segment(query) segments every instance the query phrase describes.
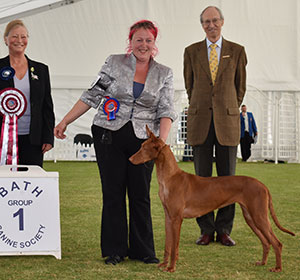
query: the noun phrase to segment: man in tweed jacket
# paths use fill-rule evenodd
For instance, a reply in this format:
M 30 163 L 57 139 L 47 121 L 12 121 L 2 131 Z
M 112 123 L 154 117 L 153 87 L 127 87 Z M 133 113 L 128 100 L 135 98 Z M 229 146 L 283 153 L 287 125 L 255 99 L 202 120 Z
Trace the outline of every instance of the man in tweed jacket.
M 221 30 L 224 23 L 224 18 L 221 11 L 217 7 L 209 6 L 201 13 L 200 20 L 206 35 L 206 39 L 188 46 L 184 53 L 184 72 L 185 86 L 189 101 L 187 124 L 187 143 L 193 146 L 194 162 L 196 174 L 205 177 L 212 176 L 212 165 L 215 154 L 217 172 L 218 176 L 235 175 L 235 170 L 237 146 L 240 139 L 240 127 L 239 108 L 242 102 L 246 88 L 246 68 L 247 60 L 244 47 L 224 39 L 221 34 Z M 217 241 L 226 246 L 232 246 L 236 243 L 229 237 L 232 229 L 235 210 L 235 204 L 219 209 L 215 218 L 213 212 L 198 218 L 197 221 L 201 229 L 201 237 L 195 242 L 200 245 L 207 245 L 214 240 L 215 233 L 217 233 Z M 209 64 L 209 57 L 211 49 L 211 44 L 217 44 L 218 68 L 215 82 L 212 81 Z

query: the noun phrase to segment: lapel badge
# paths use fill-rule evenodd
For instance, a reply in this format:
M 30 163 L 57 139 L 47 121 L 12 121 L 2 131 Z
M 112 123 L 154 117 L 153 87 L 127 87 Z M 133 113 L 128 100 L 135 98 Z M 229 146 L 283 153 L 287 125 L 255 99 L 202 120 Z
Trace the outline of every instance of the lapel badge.
M 3 67 L 0 71 L 0 78 L 3 80 L 8 80 L 13 78 L 15 74 L 15 70 L 12 67 L 8 66 L 7 67 Z

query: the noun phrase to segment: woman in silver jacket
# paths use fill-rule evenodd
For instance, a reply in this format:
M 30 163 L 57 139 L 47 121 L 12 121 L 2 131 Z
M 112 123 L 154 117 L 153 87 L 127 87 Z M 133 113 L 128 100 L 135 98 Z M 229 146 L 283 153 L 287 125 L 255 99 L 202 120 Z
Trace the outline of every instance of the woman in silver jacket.
M 158 263 L 155 253 L 150 206 L 150 184 L 153 167 L 153 162 L 136 166 L 129 162 L 129 157 L 139 150 L 140 146 L 147 137 L 145 126 L 147 125 L 157 136 L 166 141 L 172 123 L 176 118 L 173 103 L 173 75 L 171 69 L 156 62 L 153 58 L 157 51 L 155 44 L 158 30 L 152 22 L 147 20 L 142 20 L 132 25 L 129 34 L 129 44 L 127 54 L 109 56 L 105 62 L 91 88 L 83 92 L 81 97 L 54 130 L 55 136 L 60 139 L 64 139 L 67 126 L 91 108 L 99 108 L 94 118 L 92 129 L 97 160 L 102 184 L 103 202 L 101 230 L 101 244 L 102 256 L 106 258 L 104 263 L 115 265 L 123 260 L 127 256 L 131 259 L 143 261 L 145 263 Z M 126 212 L 126 191 L 128 196 L 130 217 L 128 226 Z

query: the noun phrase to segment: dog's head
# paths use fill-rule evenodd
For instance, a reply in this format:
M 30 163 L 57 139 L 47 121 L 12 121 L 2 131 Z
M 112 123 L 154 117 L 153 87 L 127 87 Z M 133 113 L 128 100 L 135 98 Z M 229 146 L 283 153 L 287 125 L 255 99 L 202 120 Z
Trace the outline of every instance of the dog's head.
M 148 137 L 149 137 L 142 145 L 138 152 L 137 152 L 128 159 L 134 164 L 141 164 L 146 162 L 157 158 L 163 146 L 165 146 L 165 145 L 164 141 L 156 137 L 153 133 L 148 127 L 146 124 L 146 129 Z

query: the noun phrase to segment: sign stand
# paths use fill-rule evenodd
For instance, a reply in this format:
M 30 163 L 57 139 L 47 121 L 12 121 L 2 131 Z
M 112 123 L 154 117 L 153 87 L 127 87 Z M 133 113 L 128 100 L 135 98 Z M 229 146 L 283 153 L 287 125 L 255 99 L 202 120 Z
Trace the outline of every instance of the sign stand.
M 60 218 L 59 201 L 58 172 L 47 172 L 38 166 L 4 165 L 0 167 L 0 255 L 52 255 L 61 260 Z

